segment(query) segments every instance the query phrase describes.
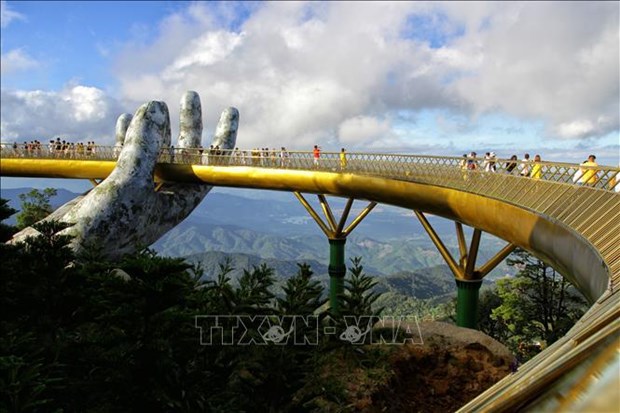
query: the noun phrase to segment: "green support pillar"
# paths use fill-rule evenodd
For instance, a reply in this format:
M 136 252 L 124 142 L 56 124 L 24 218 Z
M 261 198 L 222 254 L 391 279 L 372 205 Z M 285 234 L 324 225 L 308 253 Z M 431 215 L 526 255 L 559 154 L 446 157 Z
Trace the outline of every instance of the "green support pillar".
M 341 300 L 340 296 L 344 291 L 344 278 L 346 274 L 345 257 L 345 248 L 346 238 L 337 238 L 335 239 L 329 239 L 330 251 L 330 258 L 328 270 L 330 278 L 330 290 L 329 294 L 330 310 L 333 316 L 337 316 L 339 314 L 341 306 Z
M 346 223 L 354 200 L 353 198 L 349 198 L 340 219 L 337 222 L 324 195 L 317 195 L 326 218 L 327 222 L 323 221 L 301 193 L 294 192 L 295 196 L 308 212 L 328 238 L 330 246 L 330 258 L 328 270 L 330 278 L 330 290 L 329 294 L 330 310 L 331 316 L 339 316 L 342 305 L 341 297 L 344 292 L 344 279 L 347 269 L 345 263 L 345 248 L 346 238 L 356 227 L 371 211 L 378 204 L 375 202 L 370 202 L 350 224 L 345 228 Z
M 483 280 L 465 280 L 455 279 L 457 287 L 457 325 L 460 327 L 464 327 L 473 329 L 477 329 L 477 321 L 478 303 L 479 291 Z

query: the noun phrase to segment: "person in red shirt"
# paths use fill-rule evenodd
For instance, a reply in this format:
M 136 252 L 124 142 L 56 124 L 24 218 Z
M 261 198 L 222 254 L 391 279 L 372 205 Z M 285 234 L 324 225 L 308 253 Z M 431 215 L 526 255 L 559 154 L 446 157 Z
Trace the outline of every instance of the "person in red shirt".
M 320 153 L 320 147 L 319 149 L 318 145 L 314 145 L 313 153 L 314 165 L 316 167 L 318 167 L 319 163 Z

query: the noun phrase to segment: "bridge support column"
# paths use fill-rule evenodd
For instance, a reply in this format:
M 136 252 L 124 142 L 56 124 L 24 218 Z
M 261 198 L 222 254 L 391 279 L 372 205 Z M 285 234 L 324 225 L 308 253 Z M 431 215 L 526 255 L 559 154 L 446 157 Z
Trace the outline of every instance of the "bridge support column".
M 478 298 L 483 277 L 485 276 L 507 257 L 517 247 L 511 243 L 507 244 L 482 266 L 475 268 L 481 236 L 481 230 L 474 228 L 470 245 L 468 250 L 461 222 L 455 222 L 458 245 L 460 256 L 458 263 L 453 257 L 421 211 L 413 211 L 444 259 L 455 277 L 457 288 L 457 326 L 477 329 Z
M 465 327 L 473 329 L 477 329 L 477 321 L 478 305 L 479 291 L 482 284 L 482 280 L 465 280 L 455 279 L 457 287 L 457 304 L 456 315 L 457 325 L 461 327 Z
M 353 230 L 370 212 L 376 206 L 376 202 L 370 202 L 351 222 L 345 229 L 345 225 L 354 201 L 353 197 L 348 199 L 341 216 L 337 222 L 327 201 L 324 195 L 317 195 L 320 204 L 326 219 L 325 223 L 300 192 L 294 192 L 297 198 L 328 238 L 330 249 L 330 257 L 328 271 L 330 278 L 330 288 L 329 295 L 330 311 L 332 316 L 336 316 L 340 314 L 342 306 L 342 295 L 344 292 L 344 280 L 347 270 L 345 262 L 345 250 L 346 238 Z
M 330 287 L 329 296 L 330 308 L 333 315 L 340 315 L 341 297 L 344 292 L 344 280 L 347 269 L 345 263 L 345 250 L 346 238 L 340 238 L 338 239 L 329 239 L 330 251 L 330 259 L 328 268 L 328 272 L 330 277 Z

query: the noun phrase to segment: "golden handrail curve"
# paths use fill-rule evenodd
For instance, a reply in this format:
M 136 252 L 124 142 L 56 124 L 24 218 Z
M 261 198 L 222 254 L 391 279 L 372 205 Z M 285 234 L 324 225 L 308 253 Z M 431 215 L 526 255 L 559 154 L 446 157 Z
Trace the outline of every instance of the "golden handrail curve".
M 379 175 L 392 178 L 405 179 L 413 174 L 420 175 L 452 174 L 457 170 L 464 170 L 471 174 L 499 173 L 519 176 L 525 166 L 531 170 L 534 165 L 540 165 L 540 176 L 535 179 L 591 187 L 615 192 L 620 186 L 620 167 L 606 166 L 587 166 L 576 164 L 556 162 L 527 162 L 498 158 L 493 161 L 495 167 L 493 172 L 485 172 L 484 167 L 486 161 L 482 158 L 476 158 L 472 161 L 476 166 L 475 170 L 464 169 L 464 164 L 469 158 L 444 156 L 374 153 L 346 152 L 346 171 L 361 174 Z M 256 151 L 246 149 L 238 150 L 218 150 L 218 154 L 209 154 L 209 148 L 182 149 L 178 148 L 163 148 L 158 162 L 180 164 L 230 166 L 244 166 L 331 171 L 341 170 L 340 152 L 322 152 L 318 164 L 314 163 L 312 151 L 285 151 L 285 157 L 280 150 Z M 32 148 L 29 144 L 1 143 L 0 147 L 1 158 L 102 160 L 116 161 L 120 148 L 111 146 L 95 146 L 89 152 L 85 147 L 80 152 L 76 149 L 57 150 L 51 149 L 46 145 Z M 512 171 L 508 172 L 509 165 L 514 165 Z M 588 182 L 583 181 L 584 174 Z
M 317 166 L 310 152 L 287 152 L 284 158 L 270 150 L 268 156 L 252 156 L 249 150 L 245 155 L 234 152 L 228 156 L 185 150 L 164 150 L 155 171 L 155 180 L 166 182 L 202 182 L 215 185 L 318 193 L 367 199 L 436 214 L 483 230 L 525 248 L 552 265 L 573 282 L 594 304 L 566 335 L 529 362 L 463 407 L 461 411 L 511 411 L 522 409 L 553 411 L 579 410 L 585 411 L 618 405 L 617 393 L 606 389 L 617 389 L 620 383 L 617 373 L 619 364 L 620 302 L 620 196 L 617 192 L 620 168 L 603 166 L 588 168 L 573 164 L 542 162 L 540 180 L 507 173 L 505 160 L 498 160 L 498 170 L 493 173 L 481 170 L 483 160 L 477 160 L 480 168 L 473 170 L 461 169 L 462 158 L 431 156 L 347 153 L 346 168 L 341 167 L 338 153 L 322 153 Z M 108 147 L 98 147 L 89 155 L 30 150 L 18 146 L 17 151 L 10 145 L 1 145 L 0 176 L 19 176 L 100 179 L 108 176 L 115 165 L 115 149 Z M 574 180 L 575 175 L 594 169 L 598 170 L 596 182 L 584 184 Z

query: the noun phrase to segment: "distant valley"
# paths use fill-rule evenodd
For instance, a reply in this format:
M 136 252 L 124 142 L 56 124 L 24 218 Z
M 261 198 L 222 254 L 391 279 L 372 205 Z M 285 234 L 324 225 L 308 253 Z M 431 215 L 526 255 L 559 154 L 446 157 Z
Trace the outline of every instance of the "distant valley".
M 166 234 L 151 247 L 162 255 L 185 258 L 190 262 L 202 264 L 206 279 L 217 275 L 218 265 L 229 258 L 236 270 L 232 275 L 236 278 L 245 269 L 264 262 L 275 270 L 278 279 L 283 280 L 297 273 L 297 263 L 304 262 L 310 264 L 317 277 L 326 282 L 329 251 L 327 239 L 292 194 L 279 192 L 223 189 L 213 190 L 186 220 Z M 366 273 L 382 278 L 378 289 L 425 299 L 438 295 L 453 295 L 455 291 L 453 277 L 431 241 L 411 212 L 397 207 L 378 205 L 347 239 L 346 258 L 361 256 Z M 456 254 L 457 246 L 453 222 L 429 215 L 430 221 L 447 246 Z M 504 241 L 484 234 L 478 260 L 488 259 L 504 245 Z M 19 193 L 29 192 L 29 188 L 1 190 L 0 196 L 9 200 L 12 207 L 19 210 Z M 79 195 L 65 190 L 59 190 L 52 203 L 56 207 Z M 503 263 L 487 277 L 487 282 L 512 271 Z M 335 215 L 339 216 L 346 200 L 329 197 Z M 367 203 L 363 201 L 356 201 L 351 216 L 356 215 Z M 308 194 L 307 199 L 320 211 L 316 197 Z

